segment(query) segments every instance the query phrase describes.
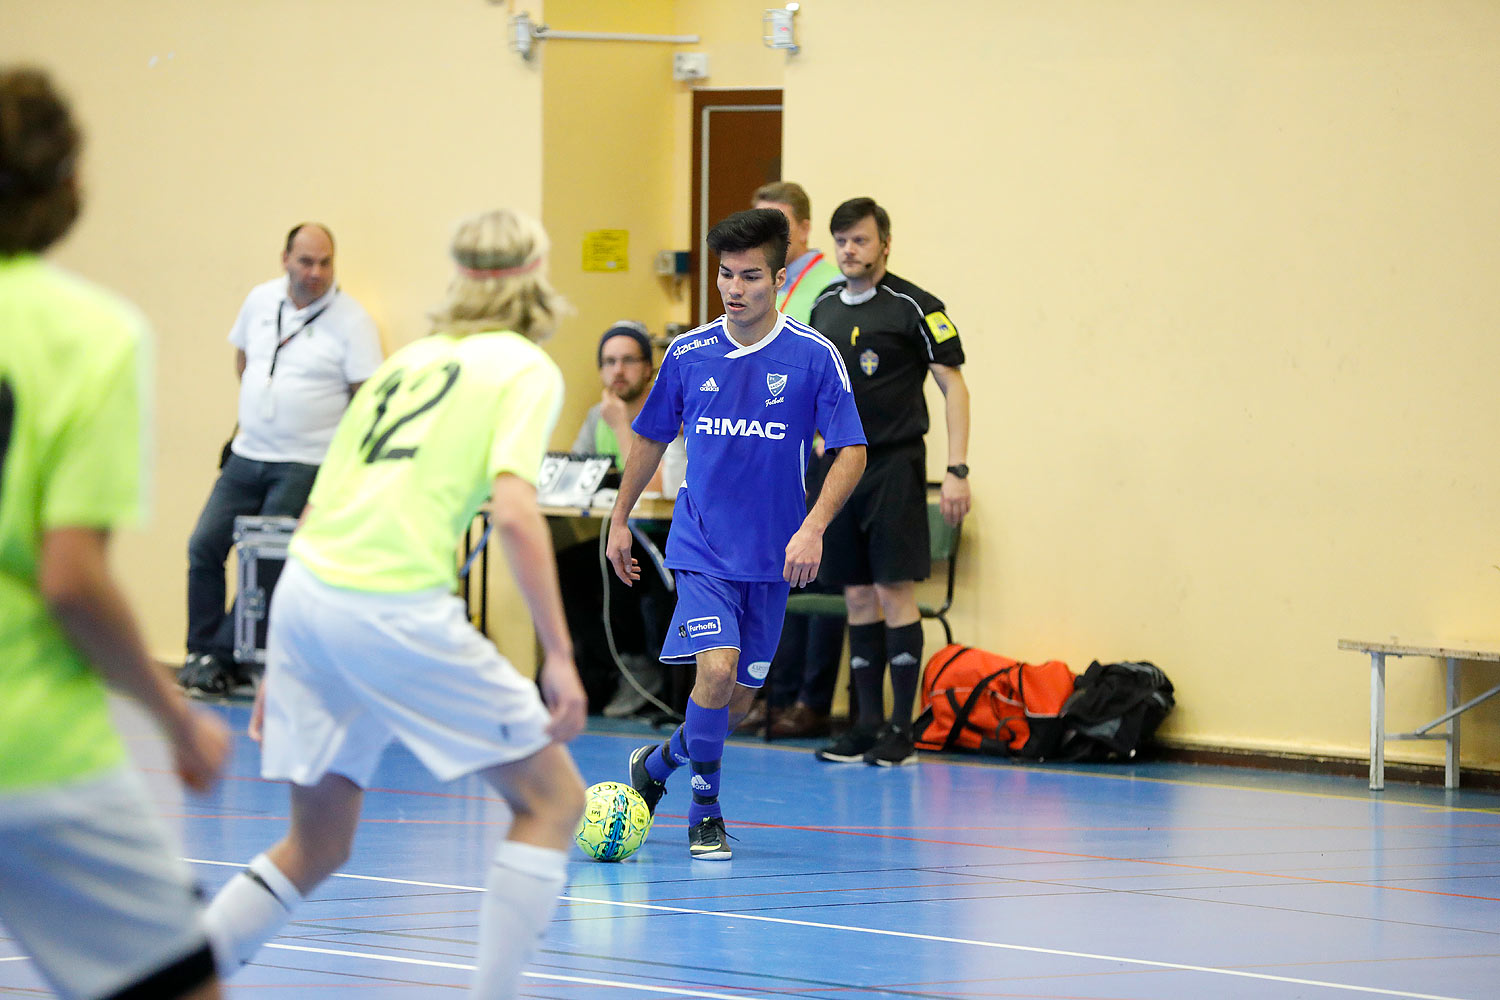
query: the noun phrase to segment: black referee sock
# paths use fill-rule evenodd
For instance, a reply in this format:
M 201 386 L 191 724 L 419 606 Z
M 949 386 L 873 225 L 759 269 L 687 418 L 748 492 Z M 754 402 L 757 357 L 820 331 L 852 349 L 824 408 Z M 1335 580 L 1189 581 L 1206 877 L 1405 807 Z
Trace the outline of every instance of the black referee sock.
M 855 715 L 856 724 L 864 728 L 874 729 L 884 720 L 884 668 L 886 657 L 886 629 L 883 620 L 871 623 L 849 626 L 849 635 L 851 675 L 854 684 L 857 704 Z
M 908 625 L 886 630 L 886 651 L 889 658 L 891 682 L 893 694 L 892 721 L 908 731 L 912 720 L 914 702 L 919 683 L 923 640 L 921 619 Z

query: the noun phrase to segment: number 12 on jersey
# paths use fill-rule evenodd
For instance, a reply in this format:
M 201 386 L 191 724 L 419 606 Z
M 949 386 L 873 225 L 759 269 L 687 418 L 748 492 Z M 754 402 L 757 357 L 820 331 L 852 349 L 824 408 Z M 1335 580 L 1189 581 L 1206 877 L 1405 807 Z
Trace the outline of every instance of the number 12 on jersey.
M 414 434 L 408 424 L 437 405 L 456 383 L 460 374 L 460 365 L 452 360 L 440 365 L 419 371 L 407 382 L 407 370 L 399 368 L 391 372 L 373 391 L 379 396 L 371 425 L 360 444 L 360 450 L 367 464 L 384 461 L 414 458 L 418 450 L 417 443 L 403 445 L 392 439 L 405 427 L 407 441 L 420 440 L 420 435 Z

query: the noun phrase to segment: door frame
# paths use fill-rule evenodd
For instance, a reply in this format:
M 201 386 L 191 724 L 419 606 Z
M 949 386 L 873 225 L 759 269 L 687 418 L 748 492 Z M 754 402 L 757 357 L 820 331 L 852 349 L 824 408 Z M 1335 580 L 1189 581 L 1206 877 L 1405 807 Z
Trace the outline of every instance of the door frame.
M 705 89 L 693 90 L 692 115 L 692 188 L 691 211 L 690 274 L 691 281 L 690 322 L 695 328 L 706 320 L 704 303 L 708 301 L 709 285 L 703 242 L 710 225 L 707 215 L 709 180 L 705 167 L 708 149 L 707 115 L 716 111 L 783 109 L 783 91 L 778 88 L 732 89 Z

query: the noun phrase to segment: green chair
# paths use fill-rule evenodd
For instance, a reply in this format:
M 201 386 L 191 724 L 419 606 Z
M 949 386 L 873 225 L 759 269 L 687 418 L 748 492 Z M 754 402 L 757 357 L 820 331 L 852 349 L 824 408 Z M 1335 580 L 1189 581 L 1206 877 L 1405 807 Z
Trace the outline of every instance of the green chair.
M 953 634 L 947 615 L 952 606 L 955 588 L 957 556 L 962 528 L 948 525 L 942 516 L 940 502 L 930 498 L 927 508 L 931 558 L 934 564 L 946 563 L 946 585 L 943 602 L 939 605 L 919 602 L 919 612 L 922 619 L 936 619 L 943 626 L 946 644 L 953 644 Z M 847 606 L 841 594 L 811 594 L 793 593 L 788 599 L 786 614 L 847 616 Z M 764 738 L 766 742 L 772 741 L 771 728 L 776 713 L 768 710 Z M 849 705 L 854 705 L 854 681 L 851 674 L 848 683 Z M 928 483 L 930 489 L 938 484 Z
M 930 542 L 930 551 L 933 564 L 946 563 L 946 587 L 942 605 L 919 603 L 919 612 L 924 619 L 937 619 L 944 629 L 946 644 L 953 644 L 953 633 L 947 616 L 952 606 L 955 588 L 957 555 L 961 534 L 962 525 L 950 526 L 943 517 L 940 505 L 936 502 L 929 502 L 927 511 Z
M 954 638 L 947 615 L 951 608 L 955 589 L 957 555 L 962 528 L 948 525 L 942 515 L 940 505 L 936 500 L 929 500 L 927 507 L 931 559 L 934 564 L 946 563 L 946 589 L 942 604 L 919 603 L 919 611 L 922 619 L 937 619 L 944 629 L 946 643 L 951 644 Z M 843 596 L 834 594 L 804 594 L 794 593 L 788 599 L 787 614 L 844 616 L 848 613 Z

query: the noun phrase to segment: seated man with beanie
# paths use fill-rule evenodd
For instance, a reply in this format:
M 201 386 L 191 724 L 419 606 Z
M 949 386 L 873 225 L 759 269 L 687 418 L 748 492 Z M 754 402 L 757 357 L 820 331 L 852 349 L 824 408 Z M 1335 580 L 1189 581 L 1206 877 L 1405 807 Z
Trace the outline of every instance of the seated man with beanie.
M 627 588 L 610 574 L 610 621 L 616 647 L 636 683 L 622 675 L 611 654 L 602 626 L 602 589 L 598 547 L 591 541 L 559 552 L 559 567 L 563 580 L 567 616 L 592 709 L 604 701 L 603 715 L 622 718 L 642 710 L 663 688 L 664 673 L 656 657 L 673 603 L 661 575 L 650 573 L 644 587 Z M 572 445 L 572 453 L 612 456 L 616 471 L 623 469 L 635 437 L 630 425 L 644 403 L 655 372 L 651 340 L 643 323 L 620 319 L 602 334 L 595 355 L 602 385 L 599 402 L 590 408 Z M 680 483 L 685 457 L 680 437 L 674 446 L 680 460 L 663 462 L 666 472 L 657 476 L 648 488 L 670 495 Z M 652 561 L 641 539 L 636 540 L 636 554 L 643 562 Z M 658 548 L 665 542 L 664 534 L 653 541 Z

